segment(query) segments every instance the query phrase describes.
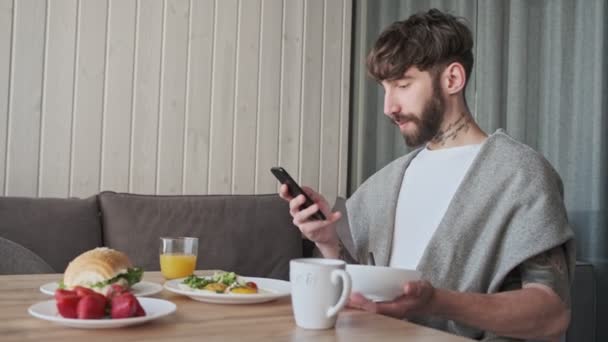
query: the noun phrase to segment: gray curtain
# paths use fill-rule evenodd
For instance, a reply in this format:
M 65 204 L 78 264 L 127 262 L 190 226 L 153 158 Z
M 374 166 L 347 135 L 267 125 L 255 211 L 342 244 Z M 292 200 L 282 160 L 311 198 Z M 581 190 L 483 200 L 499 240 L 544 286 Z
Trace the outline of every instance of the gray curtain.
M 355 5 L 353 48 L 352 131 L 349 183 L 350 194 L 369 176 L 392 160 L 408 151 L 398 131 L 382 114 L 383 90 L 367 77 L 364 65 L 365 57 L 375 39 L 385 26 L 419 11 L 437 8 L 468 19 L 475 38 L 475 69 L 467 91 L 467 101 L 478 123 L 487 133 L 503 127 L 511 135 L 542 153 L 558 171 L 564 183 L 566 207 L 577 237 L 578 259 L 590 261 L 594 266 L 598 283 L 597 324 L 596 341 L 608 341 L 608 327 L 602 324 L 608 316 L 608 135 L 608 26 L 608 0 L 485 0 L 427 1 L 405 0 L 361 1 Z

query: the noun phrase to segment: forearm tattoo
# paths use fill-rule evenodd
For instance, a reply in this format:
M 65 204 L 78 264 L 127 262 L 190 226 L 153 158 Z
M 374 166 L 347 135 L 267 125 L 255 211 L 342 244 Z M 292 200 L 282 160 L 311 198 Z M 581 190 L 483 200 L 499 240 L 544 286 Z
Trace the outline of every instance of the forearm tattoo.
M 522 285 L 533 283 L 537 283 L 545 285 L 553 289 L 562 299 L 565 303 L 569 303 L 570 297 L 569 290 L 570 282 L 566 257 L 563 247 L 559 246 L 552 249 L 527 260 L 519 267 L 522 279 Z

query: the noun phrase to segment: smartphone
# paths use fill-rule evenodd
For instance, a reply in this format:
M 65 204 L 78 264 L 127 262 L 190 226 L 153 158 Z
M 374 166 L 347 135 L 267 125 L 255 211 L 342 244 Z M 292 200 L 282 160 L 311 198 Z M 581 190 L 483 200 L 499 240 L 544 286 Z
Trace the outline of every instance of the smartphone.
M 293 197 L 299 196 L 300 194 L 304 195 L 306 200 L 304 204 L 300 207 L 300 210 L 304 209 L 314 204 L 312 200 L 302 189 L 297 183 L 289 174 L 286 170 L 281 167 L 272 167 L 271 171 L 281 184 L 286 184 L 288 188 L 289 194 Z M 326 220 L 325 215 L 319 210 L 311 216 L 312 219 L 319 220 Z

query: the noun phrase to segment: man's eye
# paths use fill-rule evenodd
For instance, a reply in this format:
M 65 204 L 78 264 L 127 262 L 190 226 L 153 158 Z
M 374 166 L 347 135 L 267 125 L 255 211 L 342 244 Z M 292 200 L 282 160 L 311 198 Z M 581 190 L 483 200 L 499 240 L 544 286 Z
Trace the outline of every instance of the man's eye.
M 409 82 L 408 84 L 399 84 L 398 87 L 399 88 L 403 89 L 408 87 L 409 86 Z

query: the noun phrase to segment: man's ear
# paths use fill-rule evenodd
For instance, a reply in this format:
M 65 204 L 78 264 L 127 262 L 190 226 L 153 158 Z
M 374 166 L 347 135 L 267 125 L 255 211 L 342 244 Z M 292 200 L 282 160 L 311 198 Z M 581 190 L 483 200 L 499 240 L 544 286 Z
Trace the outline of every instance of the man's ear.
M 446 67 L 442 73 L 441 78 L 441 86 L 447 95 L 451 95 L 456 94 L 463 91 L 467 80 L 465 70 L 462 64 L 458 62 L 453 62 Z

